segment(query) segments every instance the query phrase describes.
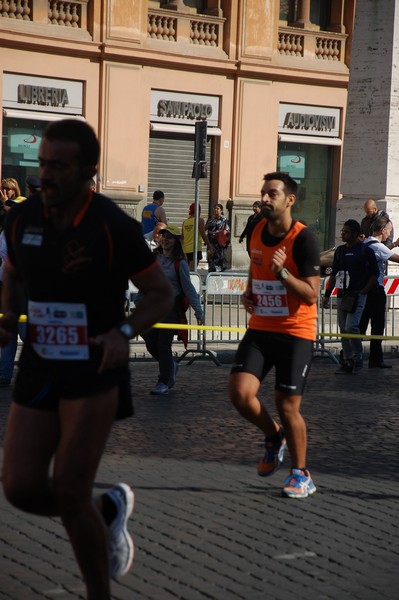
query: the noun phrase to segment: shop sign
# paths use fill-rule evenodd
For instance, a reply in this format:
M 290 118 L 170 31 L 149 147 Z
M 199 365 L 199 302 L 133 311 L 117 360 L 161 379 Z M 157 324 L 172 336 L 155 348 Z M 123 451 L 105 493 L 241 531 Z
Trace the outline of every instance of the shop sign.
M 18 95 L 18 103 L 27 104 L 36 104 L 44 106 L 51 106 L 55 107 L 69 105 L 67 89 L 63 88 L 57 88 L 41 86 L 23 85 L 18 85 L 17 93 Z
M 3 85 L 4 94 L 3 101 L 4 108 L 55 113 L 77 115 L 83 115 L 83 82 L 41 77 L 32 77 L 23 75 L 7 73 L 9 74 L 4 74 Z
M 340 108 L 334 108 L 303 105 L 287 104 L 281 103 L 279 109 L 279 120 L 278 129 L 279 133 L 285 133 L 329 137 L 339 137 L 340 125 Z
M 152 122 L 157 122 L 185 124 L 193 124 L 197 121 L 207 120 L 209 126 L 217 127 L 219 119 L 219 98 L 215 96 L 206 96 L 153 90 L 151 94 L 151 100 L 150 117 Z

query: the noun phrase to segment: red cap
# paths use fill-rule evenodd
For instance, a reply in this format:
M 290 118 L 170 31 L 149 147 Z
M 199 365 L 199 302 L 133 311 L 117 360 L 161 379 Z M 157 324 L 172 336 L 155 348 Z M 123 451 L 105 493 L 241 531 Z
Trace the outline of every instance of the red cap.
M 195 210 L 195 203 L 193 203 L 195 202 L 191 203 L 189 209 L 189 213 L 190 215 L 194 214 Z M 201 210 L 201 205 L 199 205 L 199 213 Z

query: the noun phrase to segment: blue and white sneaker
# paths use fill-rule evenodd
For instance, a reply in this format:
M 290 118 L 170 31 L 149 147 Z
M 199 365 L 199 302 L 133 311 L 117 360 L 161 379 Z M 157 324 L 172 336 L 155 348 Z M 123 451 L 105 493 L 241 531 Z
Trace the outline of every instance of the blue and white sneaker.
M 133 510 L 134 504 L 134 493 L 128 485 L 123 483 L 119 483 L 106 493 L 116 506 L 117 512 L 116 516 L 109 526 L 108 535 L 109 569 L 111 578 L 115 579 L 126 574 L 130 568 L 133 561 L 134 553 L 134 547 L 132 538 L 128 532 L 127 527 L 127 521 Z
M 306 498 L 310 495 L 316 492 L 316 487 L 311 478 L 309 470 L 302 471 L 301 469 L 292 469 L 289 477 L 285 480 L 282 495 L 292 498 Z
M 158 382 L 154 388 L 150 391 L 150 394 L 155 395 L 168 395 L 169 391 L 169 387 L 165 383 L 159 382 Z

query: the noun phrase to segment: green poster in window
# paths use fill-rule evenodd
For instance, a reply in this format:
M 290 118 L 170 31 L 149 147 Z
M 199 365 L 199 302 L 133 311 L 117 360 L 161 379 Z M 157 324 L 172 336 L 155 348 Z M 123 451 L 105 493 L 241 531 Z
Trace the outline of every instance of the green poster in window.
M 8 137 L 9 149 L 11 153 L 19 154 L 23 156 L 24 159 L 31 160 L 37 160 L 38 152 L 41 140 L 41 136 L 36 129 L 25 128 L 22 132 L 20 128 L 10 128 Z
M 280 150 L 279 155 L 279 171 L 285 172 L 289 174 L 293 179 L 298 180 L 305 178 L 305 151 Z

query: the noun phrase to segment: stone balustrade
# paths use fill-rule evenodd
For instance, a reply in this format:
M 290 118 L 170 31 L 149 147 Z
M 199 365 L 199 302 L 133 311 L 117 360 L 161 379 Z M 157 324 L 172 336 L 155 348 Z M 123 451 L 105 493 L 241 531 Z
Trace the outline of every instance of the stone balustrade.
M 82 29 L 87 29 L 87 0 L 62 1 L 52 0 L 48 1 L 47 15 L 43 12 L 47 6 L 38 0 L 0 0 L 0 18 L 16 19 L 41 23 L 47 18 L 47 24 Z
M 149 9 L 148 16 L 147 37 L 153 39 L 164 41 L 185 43 L 216 48 L 221 48 L 223 44 L 223 27 L 225 19 L 206 15 L 186 13 L 171 12 L 166 10 L 159 9 L 155 11 Z
M 316 60 L 333 61 L 345 63 L 345 53 L 346 35 L 321 31 L 298 29 L 291 27 L 281 27 L 280 25 L 278 35 L 278 43 L 277 50 L 280 55 L 302 58 L 315 58 Z
M 72 2 L 54 1 L 49 1 L 48 24 L 66 27 L 81 28 L 83 21 L 82 16 L 85 16 L 86 3 L 77 1 Z
M 31 0 L 0 0 L 0 18 L 19 19 L 17 20 L 31 21 Z

